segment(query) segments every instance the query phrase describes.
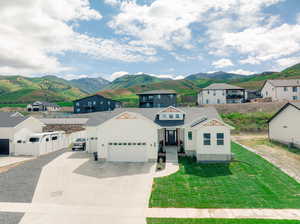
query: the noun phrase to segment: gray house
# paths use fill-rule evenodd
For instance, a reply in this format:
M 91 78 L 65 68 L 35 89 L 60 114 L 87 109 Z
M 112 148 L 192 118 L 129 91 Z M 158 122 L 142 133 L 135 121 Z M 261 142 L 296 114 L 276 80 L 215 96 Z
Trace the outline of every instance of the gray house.
M 176 101 L 177 96 L 176 92 L 173 90 L 155 90 L 153 91 L 149 91 L 137 94 L 139 97 L 139 107 L 142 108 L 156 108 L 172 106 L 176 107 L 177 105 L 177 99 Z
M 98 94 L 90 96 L 84 98 L 73 101 L 73 103 L 74 113 L 78 114 L 81 113 L 88 113 L 104 111 L 111 111 L 117 108 L 121 107 L 121 102 L 106 98 Z

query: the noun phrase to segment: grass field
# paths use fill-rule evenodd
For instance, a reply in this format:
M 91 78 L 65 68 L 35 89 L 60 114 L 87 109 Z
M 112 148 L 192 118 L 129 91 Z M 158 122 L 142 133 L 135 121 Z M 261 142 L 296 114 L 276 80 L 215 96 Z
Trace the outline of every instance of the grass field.
M 259 156 L 232 142 L 232 151 L 235 155 L 235 159 L 241 161 L 228 164 L 200 164 L 190 158 L 180 158 L 180 171 L 167 177 L 159 178 L 155 178 L 150 201 L 150 207 L 167 207 L 190 208 L 300 208 L 300 184 L 277 168 Z
M 147 224 L 300 224 L 300 221 L 294 220 L 279 220 L 259 219 L 182 219 L 162 218 L 148 218 L 147 220 Z
M 235 128 L 234 132 L 236 133 L 245 132 L 267 132 L 268 128 L 268 121 L 273 115 L 273 113 L 258 112 L 246 113 L 239 113 L 233 112 L 235 113 L 223 114 L 221 115 L 223 120 L 227 123 Z
M 22 108 L 24 108 L 28 105 L 26 104 L 0 104 L 0 108 L 8 107 L 17 108 L 17 107 Z

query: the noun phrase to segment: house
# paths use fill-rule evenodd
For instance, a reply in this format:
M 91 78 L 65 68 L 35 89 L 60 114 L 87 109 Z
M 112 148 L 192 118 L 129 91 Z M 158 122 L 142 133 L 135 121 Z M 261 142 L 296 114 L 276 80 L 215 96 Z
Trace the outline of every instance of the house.
M 236 86 L 231 85 L 224 83 L 214 83 L 205 88 L 204 88 L 199 92 L 198 97 L 198 105 L 209 104 L 220 104 L 239 103 L 244 103 L 246 100 L 246 90 L 243 88 Z
M 35 101 L 34 103 L 30 104 L 27 105 L 27 111 L 32 112 L 32 111 L 36 112 L 41 111 L 48 111 L 52 112 L 54 111 L 58 111 L 60 110 L 60 106 L 54 103 L 45 102 L 41 101 Z
M 269 139 L 275 141 L 290 145 L 291 144 L 295 146 L 300 148 L 300 133 L 299 129 L 300 125 L 300 103 L 293 102 L 289 102 L 282 107 L 268 122 L 269 128 Z
M 300 79 L 291 79 L 287 80 L 266 80 L 261 90 L 261 94 L 263 98 L 271 98 L 273 102 L 274 101 L 287 100 L 300 100 Z
M 86 126 L 89 143 L 87 149 L 89 153 L 97 152 L 100 160 L 124 162 L 144 162 L 157 160 L 159 151 L 164 151 L 167 146 L 176 146 L 178 150 L 183 151 L 188 155 L 197 157 L 198 161 L 202 162 L 223 161 L 231 161 L 230 132 L 232 128 L 223 122 L 215 108 L 211 107 L 195 108 L 197 107 L 183 108 L 176 108 L 171 106 L 166 108 L 122 108 L 109 112 L 95 113 L 89 120 Z
M 18 113 L 12 112 L 13 113 L 7 112 L 0 112 L 0 154 L 5 155 L 15 154 L 15 145 L 23 142 L 26 137 L 34 133 L 41 133 L 43 129 L 44 124 L 35 118 L 30 116 L 26 117 Z
M 139 97 L 139 107 L 142 108 L 160 108 L 171 106 L 177 107 L 177 95 L 175 91 L 171 90 L 155 90 L 153 91 L 149 91 L 137 94 Z
M 98 94 L 90 96 L 84 98 L 73 101 L 74 106 L 74 113 L 78 114 L 81 113 L 89 113 L 101 111 L 111 111 L 115 109 L 115 108 L 119 108 L 122 106 L 121 103 L 121 102 L 110 99 L 102 96 Z

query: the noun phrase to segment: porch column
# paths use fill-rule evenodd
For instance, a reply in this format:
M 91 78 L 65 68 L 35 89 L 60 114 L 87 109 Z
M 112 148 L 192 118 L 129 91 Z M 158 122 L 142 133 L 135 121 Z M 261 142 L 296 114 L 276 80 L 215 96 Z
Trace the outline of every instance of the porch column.
M 179 130 L 181 129 L 177 128 L 176 129 L 176 136 L 177 142 L 177 146 L 180 146 L 180 142 L 179 135 L 180 137 L 179 133 Z
M 163 146 L 165 149 L 165 145 L 166 133 L 166 128 L 164 128 L 163 131 Z

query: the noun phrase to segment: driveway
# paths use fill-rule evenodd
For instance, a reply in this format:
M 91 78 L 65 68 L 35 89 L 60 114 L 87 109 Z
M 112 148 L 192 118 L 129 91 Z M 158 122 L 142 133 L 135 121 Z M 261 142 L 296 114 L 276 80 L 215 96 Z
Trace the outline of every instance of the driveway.
M 66 223 L 78 224 L 87 223 L 91 224 L 98 223 L 120 223 L 141 224 L 146 223 L 145 217 L 151 190 L 152 182 L 152 178 L 155 168 L 155 163 L 106 163 L 96 162 L 89 158 L 91 156 L 83 152 L 66 152 L 49 163 L 43 168 L 36 188 L 32 202 L 29 206 L 21 205 L 11 205 L 17 212 L 25 212 L 20 224 L 48 224 L 58 223 L 62 224 Z

